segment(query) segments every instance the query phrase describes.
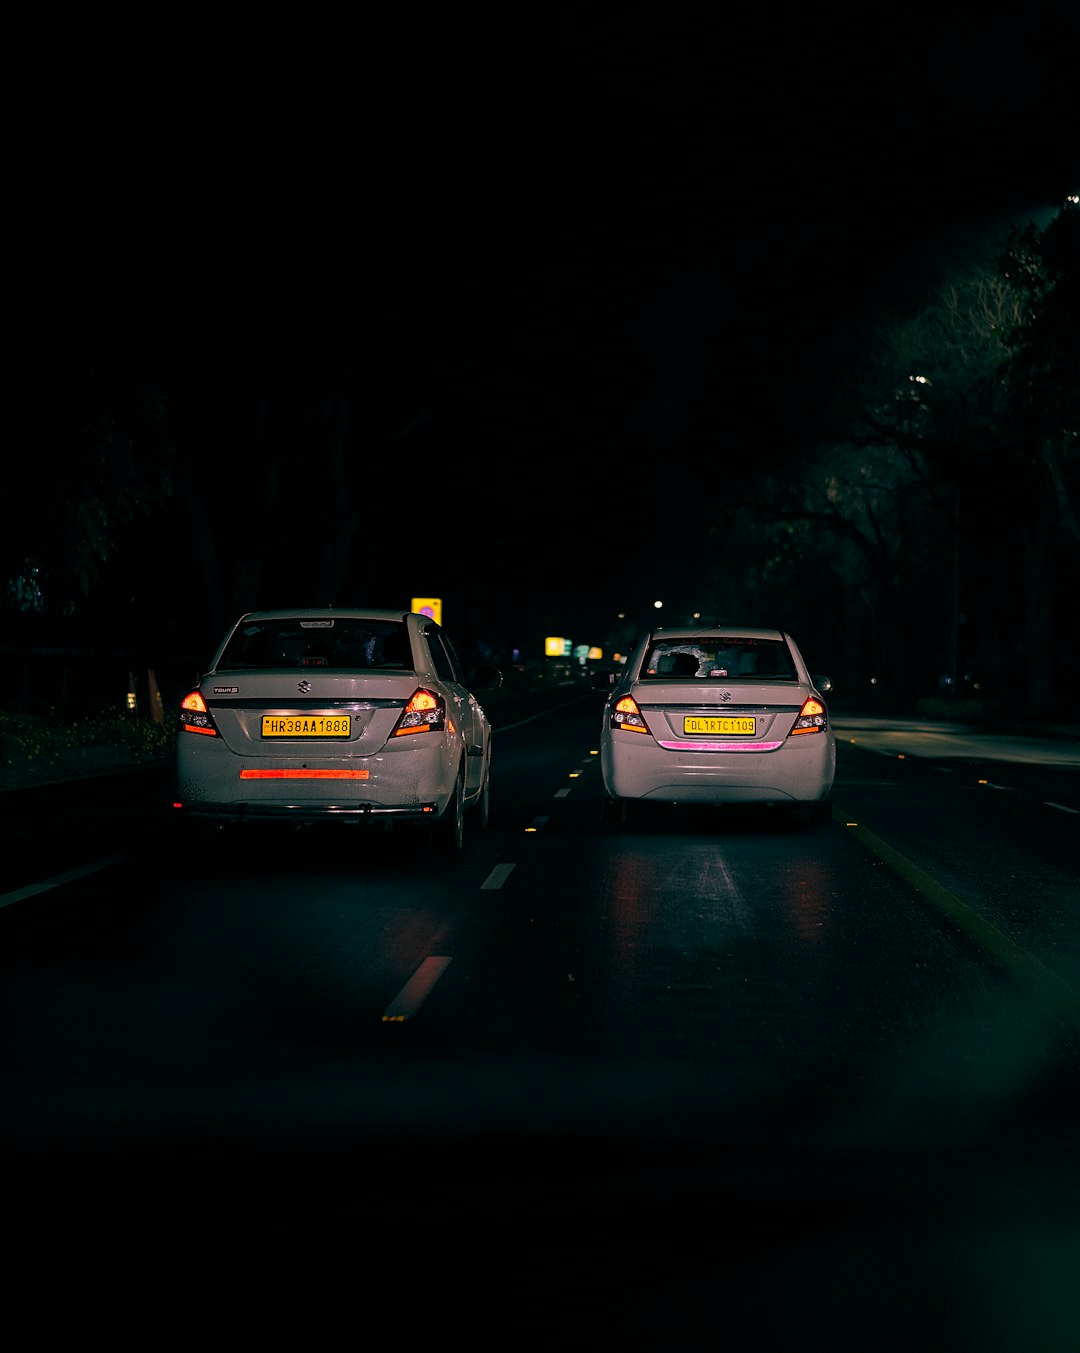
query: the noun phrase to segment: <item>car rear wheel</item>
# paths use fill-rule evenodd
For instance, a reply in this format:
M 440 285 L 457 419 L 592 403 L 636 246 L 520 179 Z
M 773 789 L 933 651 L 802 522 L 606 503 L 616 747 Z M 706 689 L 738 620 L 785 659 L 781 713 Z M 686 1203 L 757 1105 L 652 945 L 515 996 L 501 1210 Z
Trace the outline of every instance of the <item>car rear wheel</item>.
M 473 809 L 475 825 L 482 830 L 488 828 L 490 817 L 490 792 L 491 758 L 489 753 L 481 789 Z
M 832 821 L 832 804 L 831 800 L 826 800 L 813 805 L 812 812 L 812 818 L 814 825 L 826 825 Z
M 459 854 L 463 850 L 464 836 L 464 770 L 459 770 L 453 793 L 445 811 L 431 826 L 432 843 L 438 853 L 451 856 Z
M 614 799 L 604 796 L 601 800 L 601 820 L 602 824 L 614 827 L 621 827 L 626 823 L 628 810 L 626 800 Z
M 196 875 L 205 868 L 219 865 L 233 848 L 235 828 L 229 827 L 201 818 L 181 818 L 173 821 L 174 870 L 180 875 L 188 877 Z
M 808 828 L 820 827 L 830 822 L 832 814 L 832 805 L 830 800 L 811 803 L 802 803 L 792 810 L 795 820 L 801 827 Z

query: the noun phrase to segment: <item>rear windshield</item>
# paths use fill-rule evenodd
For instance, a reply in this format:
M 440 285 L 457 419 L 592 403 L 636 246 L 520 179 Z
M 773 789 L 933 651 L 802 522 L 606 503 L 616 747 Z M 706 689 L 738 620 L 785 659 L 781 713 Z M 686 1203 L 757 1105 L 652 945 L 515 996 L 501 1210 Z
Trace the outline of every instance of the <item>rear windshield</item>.
M 217 666 L 218 671 L 258 667 L 360 669 L 409 669 L 412 665 L 405 623 L 395 621 L 377 622 L 347 619 L 251 621 L 241 626 L 231 638 Z
M 684 640 L 657 640 L 648 648 L 640 675 L 642 679 L 670 679 L 674 677 L 731 679 L 745 677 L 793 680 L 797 676 L 790 652 L 783 641 L 718 636 Z

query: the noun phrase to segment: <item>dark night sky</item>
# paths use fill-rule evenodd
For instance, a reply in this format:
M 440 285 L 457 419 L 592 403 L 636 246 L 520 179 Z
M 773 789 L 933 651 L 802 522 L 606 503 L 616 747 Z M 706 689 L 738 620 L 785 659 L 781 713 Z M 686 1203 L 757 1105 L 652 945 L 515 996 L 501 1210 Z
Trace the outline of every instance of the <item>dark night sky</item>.
M 106 341 L 133 341 L 179 397 L 227 382 L 243 355 L 316 370 L 360 364 L 378 391 L 455 360 L 456 435 L 491 479 L 490 501 L 511 516 L 523 473 L 542 471 L 530 498 L 546 516 L 540 541 L 522 536 L 523 575 L 535 550 L 571 553 L 580 501 L 610 514 L 601 467 L 626 446 L 679 456 L 690 424 L 713 421 L 722 454 L 744 455 L 746 444 L 787 451 L 851 324 L 916 295 L 947 257 L 1003 235 L 1010 222 L 1038 218 L 1080 184 L 1079 7 L 1066 3 L 955 7 L 875 6 L 873 22 L 821 10 L 704 25 L 704 10 L 659 21 L 615 12 L 602 22 L 542 11 L 527 20 L 444 21 L 441 31 L 410 17 L 346 31 L 317 16 L 274 31 L 235 23 L 230 32 L 146 31 L 113 48 L 109 32 L 68 33 L 66 53 L 30 60 L 39 75 L 13 168 L 20 248 L 8 257 L 31 326 L 91 316 Z M 577 502 L 557 494 L 560 472 L 579 488 Z M 514 471 L 497 452 L 510 440 Z

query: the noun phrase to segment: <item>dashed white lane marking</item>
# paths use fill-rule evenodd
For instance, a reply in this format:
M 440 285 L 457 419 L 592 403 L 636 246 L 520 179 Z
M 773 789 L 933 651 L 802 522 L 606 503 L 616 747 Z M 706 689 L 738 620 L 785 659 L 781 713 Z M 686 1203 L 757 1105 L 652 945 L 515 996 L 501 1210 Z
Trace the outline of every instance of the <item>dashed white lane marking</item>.
M 1043 801 L 1044 806 L 1050 807 L 1067 813 L 1076 814 L 1080 813 L 1078 809 L 1065 805 L 1050 801 Z
M 500 888 L 515 867 L 515 863 L 506 863 L 496 866 L 481 885 L 481 890 L 490 890 Z
M 123 855 L 115 855 L 50 878 L 7 893 L 0 896 L 0 907 L 8 905 L 42 893 L 123 862 L 130 857 Z
M 417 1012 L 451 961 L 451 957 L 429 957 L 424 959 L 420 966 L 387 1008 L 382 1017 L 382 1022 L 403 1022 Z

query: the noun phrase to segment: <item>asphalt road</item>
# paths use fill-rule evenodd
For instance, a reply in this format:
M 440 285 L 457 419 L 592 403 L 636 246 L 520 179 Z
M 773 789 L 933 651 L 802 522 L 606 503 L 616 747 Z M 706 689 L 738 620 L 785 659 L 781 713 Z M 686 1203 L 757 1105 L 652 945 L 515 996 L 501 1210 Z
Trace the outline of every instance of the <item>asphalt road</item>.
M 415 1340 L 465 1336 L 484 1347 L 588 1341 L 654 1348 L 971 1349 L 1075 1353 L 1080 1310 L 1068 1280 L 1080 1239 L 1075 992 L 1080 939 L 1072 817 L 1080 812 L 1075 753 L 1045 739 L 974 738 L 969 730 L 841 717 L 835 820 L 814 833 L 751 818 L 663 817 L 628 831 L 601 828 L 592 735 L 599 702 L 567 693 L 497 714 L 494 820 L 453 871 L 390 848 L 360 853 L 304 835 L 203 861 L 177 855 L 167 831 L 167 774 L 159 767 L 7 794 L 0 908 L 7 1227 L 17 1246 L 9 1286 L 44 1291 L 33 1304 L 42 1328 L 106 1327 L 134 1338 L 169 1336 L 328 1340 L 357 1325 Z

